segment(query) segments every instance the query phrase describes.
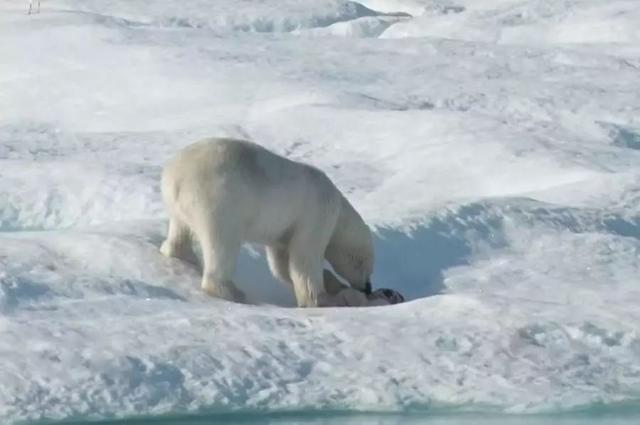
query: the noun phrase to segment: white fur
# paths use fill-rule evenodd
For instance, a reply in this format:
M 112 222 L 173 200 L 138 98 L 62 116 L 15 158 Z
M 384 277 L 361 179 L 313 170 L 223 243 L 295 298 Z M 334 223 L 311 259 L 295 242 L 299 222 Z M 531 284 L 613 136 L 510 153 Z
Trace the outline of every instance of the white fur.
M 240 247 L 246 241 L 266 245 L 269 267 L 274 275 L 281 280 L 292 284 L 299 306 L 319 306 L 319 294 L 324 293 L 323 278 L 323 264 L 325 257 L 337 273 L 347 280 L 353 288 L 364 289 L 372 271 L 373 261 L 373 250 L 370 230 L 356 211 L 325 174 L 314 167 L 281 157 L 254 143 L 229 139 L 206 139 L 185 148 L 164 167 L 162 178 L 162 192 L 170 217 L 168 237 L 160 249 L 163 254 L 194 262 L 195 258 L 191 246 L 192 236 L 200 242 L 203 256 L 202 288 L 211 295 L 230 300 L 242 301 L 244 297 L 232 280 Z

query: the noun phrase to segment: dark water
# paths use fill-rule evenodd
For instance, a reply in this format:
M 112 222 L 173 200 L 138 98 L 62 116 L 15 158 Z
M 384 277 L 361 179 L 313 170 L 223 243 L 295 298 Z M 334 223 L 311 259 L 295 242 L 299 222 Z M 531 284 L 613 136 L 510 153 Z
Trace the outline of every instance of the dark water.
M 128 424 L 135 425 L 200 425 L 209 424 L 250 425 L 403 425 L 545 425 L 553 424 L 564 425 L 640 425 L 640 405 L 638 406 L 606 407 L 597 407 L 571 413 L 526 415 L 514 415 L 479 413 L 441 413 L 419 412 L 397 413 L 354 413 L 324 412 L 256 413 L 205 414 L 188 416 L 168 416 L 89 421 L 82 420 L 46 423 L 118 425 Z

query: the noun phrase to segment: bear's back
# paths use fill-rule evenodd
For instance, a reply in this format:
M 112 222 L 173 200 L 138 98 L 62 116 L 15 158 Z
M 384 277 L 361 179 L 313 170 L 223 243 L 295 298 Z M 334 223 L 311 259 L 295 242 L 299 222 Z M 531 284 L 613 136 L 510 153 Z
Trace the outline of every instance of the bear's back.
M 244 140 L 229 138 L 208 138 L 195 143 L 183 149 L 176 160 L 181 163 L 181 168 L 189 168 L 188 172 L 198 174 L 201 181 L 223 178 L 243 181 L 264 194 L 280 188 L 290 191 L 299 186 L 307 191 L 319 190 L 326 197 L 328 192 L 333 192 L 336 188 L 324 172 L 310 165 L 294 161 L 279 155 L 255 143 Z
M 287 159 L 257 144 L 243 140 L 211 138 L 200 141 L 184 149 L 177 160 L 180 164 L 180 178 L 186 185 L 182 188 L 188 190 L 192 187 L 198 187 L 196 198 L 207 197 L 210 205 L 219 207 L 225 205 L 233 210 L 236 217 L 246 224 L 243 229 L 244 238 L 253 242 L 265 243 L 283 235 L 289 230 L 308 220 L 314 221 L 317 215 L 337 214 L 341 204 L 341 196 L 338 190 L 323 172 L 312 166 Z

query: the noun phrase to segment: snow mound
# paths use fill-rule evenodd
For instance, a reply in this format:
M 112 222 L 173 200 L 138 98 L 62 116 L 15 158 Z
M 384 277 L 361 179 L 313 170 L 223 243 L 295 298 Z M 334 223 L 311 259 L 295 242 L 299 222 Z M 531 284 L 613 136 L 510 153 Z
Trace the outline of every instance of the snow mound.
M 588 43 L 637 43 L 640 38 L 640 30 L 637 25 L 640 15 L 636 2 L 627 0 L 618 0 L 606 2 L 594 2 L 584 1 L 562 2 L 546 0 L 518 1 L 506 1 L 476 2 L 460 0 L 453 2 L 428 2 L 421 14 L 414 19 L 394 25 L 382 34 L 383 38 L 423 37 L 433 37 L 496 43 L 521 44 Z
M 201 0 L 191 0 L 183 2 L 159 2 L 111 0 L 103 3 L 85 2 L 67 2 L 71 7 L 94 14 L 99 19 L 105 19 L 113 23 L 128 26 L 149 26 L 169 28 L 211 29 L 217 31 L 268 32 L 288 32 L 300 29 L 326 27 L 336 23 L 349 21 L 368 16 L 374 16 L 379 14 L 357 2 L 346 0 L 325 0 L 310 2 L 298 0 L 290 0 L 282 2 L 248 1 L 236 1 L 230 0 L 218 1 L 214 4 Z

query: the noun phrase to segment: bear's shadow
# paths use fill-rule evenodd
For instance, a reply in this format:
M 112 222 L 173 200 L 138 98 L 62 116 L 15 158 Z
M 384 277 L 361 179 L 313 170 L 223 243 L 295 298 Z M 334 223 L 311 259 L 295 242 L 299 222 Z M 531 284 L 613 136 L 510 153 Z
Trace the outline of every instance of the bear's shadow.
M 452 232 L 451 225 L 447 220 L 434 219 L 427 224 L 416 228 L 408 232 L 386 228 L 377 228 L 374 234 L 374 241 L 376 256 L 374 273 L 372 277 L 373 288 L 391 288 L 399 291 L 408 300 L 440 294 L 444 289 L 444 271 L 451 267 L 466 264 L 471 251 L 465 238 L 456 232 Z M 295 306 L 295 299 L 291 288 L 277 280 L 270 274 L 262 247 L 246 247 L 242 252 L 239 259 L 235 279 L 248 296 L 249 301 L 257 303 L 266 303 L 284 306 Z

